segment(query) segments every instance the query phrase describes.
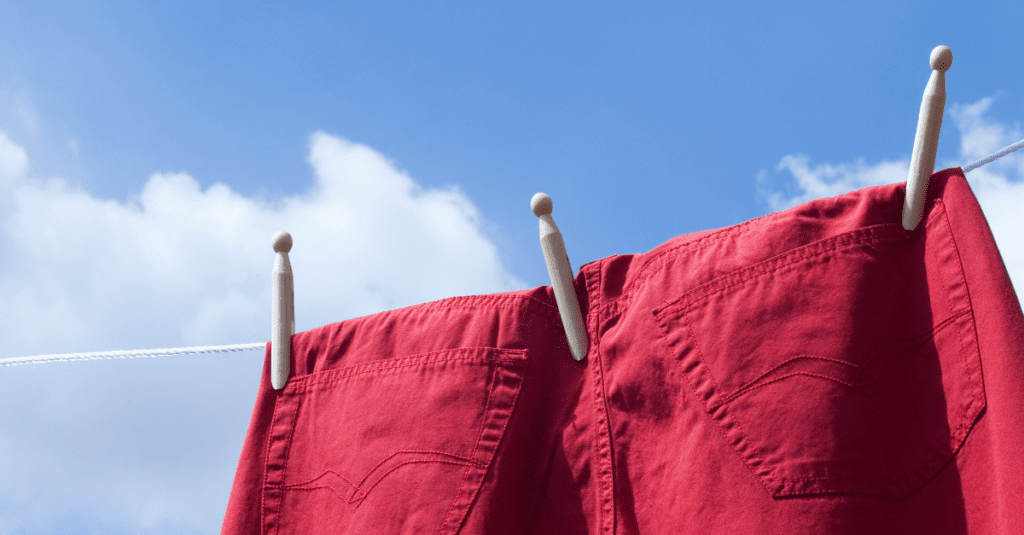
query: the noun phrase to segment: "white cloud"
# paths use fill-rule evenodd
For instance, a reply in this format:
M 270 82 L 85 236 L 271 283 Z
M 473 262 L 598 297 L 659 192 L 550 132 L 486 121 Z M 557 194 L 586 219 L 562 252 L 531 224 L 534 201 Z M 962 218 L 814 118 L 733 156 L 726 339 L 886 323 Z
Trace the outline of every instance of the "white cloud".
M 242 196 L 224 184 L 215 184 L 202 191 L 194 178 L 182 173 L 153 174 L 136 199 L 126 204 L 97 198 L 58 179 L 28 179 L 25 152 L 5 136 L 0 139 L 0 171 L 10 178 L 1 193 L 12 208 L 2 220 L 7 252 L 14 261 L 0 273 L 0 299 L 11 304 L 0 330 L 15 342 L 0 349 L 4 356 L 53 351 L 77 351 L 124 346 L 221 343 L 265 340 L 269 331 L 270 272 L 274 258 L 269 239 L 276 230 L 291 231 L 295 243 L 291 256 L 296 279 L 297 322 L 302 330 L 354 316 L 460 294 L 485 293 L 524 287 L 500 265 L 495 246 L 482 234 L 476 207 L 457 190 L 424 190 L 373 149 L 318 132 L 312 138 L 309 160 L 316 177 L 314 188 L 302 195 L 271 202 Z M 73 335 L 51 342 L 37 336 L 40 317 L 62 322 Z M 135 326 L 137 335 L 124 334 Z
M 773 210 L 785 209 L 814 199 L 833 196 L 869 186 L 905 181 L 909 166 L 909 160 L 885 161 L 871 166 L 860 160 L 852 164 L 820 164 L 810 167 L 808 157 L 801 155 L 785 155 L 777 167 L 776 171 L 788 170 L 795 181 L 796 194 L 787 195 L 783 192 L 775 191 L 766 186 L 768 176 L 762 172 L 758 178 L 759 190 Z
M 322 133 L 312 135 L 309 157 L 316 183 L 303 194 L 272 201 L 243 196 L 222 183 L 204 189 L 187 173 L 152 174 L 136 198 L 126 203 L 97 198 L 62 179 L 31 177 L 27 152 L 0 131 L 0 329 L 0 358 L 48 353 L 265 341 L 270 333 L 271 236 L 283 229 L 293 234 L 297 329 L 303 330 L 373 312 L 456 295 L 514 290 L 526 286 L 503 269 L 494 244 L 483 234 L 475 205 L 456 189 L 424 189 L 373 149 Z M 215 532 L 220 521 L 262 365 L 262 351 L 242 354 L 0 368 L 0 400 L 8 416 L 0 447 L 0 533 L 48 531 L 47 524 L 64 515 L 123 526 L 128 531 Z
M 773 210 L 781 210 L 817 198 L 833 196 L 864 187 L 906 181 L 909 168 L 909 158 L 870 164 L 861 161 L 851 164 L 810 164 L 807 155 L 786 155 L 781 160 L 775 172 L 787 171 L 791 177 L 783 177 L 782 181 L 763 172 L 758 175 L 758 192 Z M 1024 290 L 1024 233 L 1019 232 L 1022 226 L 1021 208 L 1024 204 L 1024 151 L 1018 151 L 987 165 L 967 173 L 967 179 L 983 210 L 1019 298 Z M 994 121 L 985 115 L 994 99 L 986 98 L 971 104 L 949 106 L 942 135 L 952 135 L 952 125 L 960 135 L 960 147 L 957 159 L 938 163 L 937 168 L 964 166 L 1024 137 L 1019 125 L 1008 126 Z

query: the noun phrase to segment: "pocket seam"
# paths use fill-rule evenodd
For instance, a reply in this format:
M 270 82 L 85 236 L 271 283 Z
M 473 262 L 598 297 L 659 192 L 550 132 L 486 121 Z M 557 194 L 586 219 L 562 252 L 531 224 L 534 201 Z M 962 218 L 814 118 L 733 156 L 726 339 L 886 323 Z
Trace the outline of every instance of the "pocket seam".
M 757 479 L 770 481 L 777 486 L 776 478 L 769 469 L 767 460 L 763 458 L 755 452 L 753 443 L 738 419 L 732 413 L 731 408 L 728 404 L 720 403 L 711 408 L 707 407 L 708 401 L 701 401 L 705 408 L 705 412 L 712 418 L 712 424 L 723 438 L 740 456 L 742 460 L 749 455 L 752 460 L 760 461 L 756 464 L 761 472 L 755 470 L 753 463 L 741 462 Z M 699 343 L 693 333 L 694 330 L 685 314 L 681 316 L 686 325 L 687 334 L 692 342 L 704 368 L 709 371 L 706 374 L 714 386 L 716 391 L 720 389 L 714 376 L 710 371 Z M 726 427 L 713 420 L 718 420 L 712 412 L 723 410 L 729 419 L 728 423 L 736 427 L 740 435 L 742 444 L 738 443 L 729 437 Z M 700 402 L 701 396 L 689 373 L 684 368 L 683 375 Z M 664 332 L 668 327 L 662 323 L 662 317 L 656 314 L 657 319 Z M 682 366 L 677 358 L 677 366 Z M 667 342 L 662 333 L 662 338 Z
M 906 240 L 910 235 L 903 230 L 901 226 L 892 224 L 882 224 L 858 229 L 815 241 L 727 273 L 684 293 L 680 296 L 665 303 L 654 309 L 656 314 L 675 309 L 684 312 L 693 305 L 737 286 L 787 267 L 806 262 L 829 252 L 834 252 L 869 241 L 883 242 Z M 777 266 L 763 271 L 757 270 L 758 267 L 769 265 L 774 262 L 780 262 Z M 840 240 L 858 233 L 862 236 L 845 241 Z M 742 277 L 749 271 L 752 275 L 733 281 L 727 280 L 736 277 Z M 720 288 L 710 289 L 721 284 L 726 284 Z M 815 253 L 806 252 L 818 247 Z
M 287 385 L 285 391 L 290 394 L 304 393 L 313 387 L 336 383 L 365 374 L 380 374 L 400 371 L 406 368 L 421 366 L 432 366 L 449 362 L 495 363 L 518 367 L 526 365 L 526 350 L 504 349 L 480 346 L 441 350 L 399 357 L 381 359 L 317 372 L 293 379 Z M 467 355 L 459 355 L 463 353 L 471 353 Z
M 469 473 L 472 465 L 465 468 L 460 484 L 439 528 L 438 533 L 444 533 L 446 527 L 450 523 L 450 519 L 462 494 L 467 482 Z M 487 420 L 486 416 L 491 410 L 492 395 L 495 389 L 493 386 L 488 389 L 487 398 L 484 407 L 484 416 L 481 420 L 481 424 L 472 452 L 478 451 L 482 437 L 487 426 Z M 488 381 L 488 385 L 497 385 L 498 367 L 494 367 L 491 371 Z M 485 466 L 481 467 L 485 472 L 489 470 L 490 462 Z M 518 399 L 518 391 L 514 397 Z M 504 425 L 502 435 L 504 436 Z M 515 399 L 512 403 L 514 407 Z M 496 450 L 501 440 L 495 448 Z

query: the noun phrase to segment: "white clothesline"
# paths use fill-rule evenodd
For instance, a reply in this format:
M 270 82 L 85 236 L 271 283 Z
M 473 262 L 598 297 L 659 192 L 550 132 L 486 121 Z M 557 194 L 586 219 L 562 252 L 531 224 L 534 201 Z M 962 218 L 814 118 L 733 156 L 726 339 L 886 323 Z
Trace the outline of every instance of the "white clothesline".
M 227 345 L 153 349 L 121 351 L 113 351 L 61 354 L 44 355 L 27 357 L 17 357 L 0 359 L 0 366 L 10 366 L 51 362 L 109 359 L 134 358 L 145 358 L 181 354 L 190 354 L 220 352 L 231 352 L 262 349 L 266 348 L 266 342 Z
M 965 173 L 975 169 L 1011 153 L 1024 148 L 1024 139 L 1001 149 L 983 158 L 969 164 L 962 168 Z

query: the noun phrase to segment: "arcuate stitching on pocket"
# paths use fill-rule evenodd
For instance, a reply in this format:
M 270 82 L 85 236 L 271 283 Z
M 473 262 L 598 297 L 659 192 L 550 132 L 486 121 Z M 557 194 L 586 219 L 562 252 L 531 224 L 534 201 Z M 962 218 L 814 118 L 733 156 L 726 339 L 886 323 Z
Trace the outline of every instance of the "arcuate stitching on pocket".
M 835 359 L 811 355 L 801 355 L 789 359 L 767 371 L 757 378 L 749 382 L 713 406 L 710 410 L 731 402 L 737 398 L 753 390 L 764 387 L 789 378 L 800 376 L 813 377 L 832 381 L 846 386 L 868 397 L 868 392 L 861 390 L 863 386 L 878 380 L 855 365 Z M 869 377 L 871 382 L 857 384 L 823 374 L 807 372 L 794 372 L 758 383 L 764 378 L 776 370 L 792 362 L 800 361 L 805 359 L 828 361 L 848 366 Z
M 333 493 L 348 506 L 355 510 L 376 486 L 390 474 L 400 468 L 412 464 L 435 463 L 483 468 L 480 464 L 469 458 L 440 451 L 420 450 L 405 450 L 395 452 L 386 457 L 370 470 L 359 482 L 355 483 L 340 473 L 332 469 L 328 469 L 316 477 L 302 482 L 279 486 L 288 490 L 309 490 L 326 489 Z M 400 455 L 406 454 L 417 455 L 428 455 L 441 458 L 415 458 L 403 460 L 392 466 L 373 480 L 370 484 L 366 485 L 367 481 L 377 471 L 389 461 Z M 353 488 L 347 497 L 331 484 L 313 485 L 324 478 L 329 474 L 333 474 Z
M 461 523 L 462 518 L 451 518 L 461 510 L 463 515 L 479 490 L 479 474 L 485 474 L 503 435 L 516 402 L 523 377 L 522 371 L 528 364 L 525 350 L 484 347 L 470 347 L 437 351 L 385 360 L 373 361 L 293 379 L 285 390 L 279 394 L 272 417 L 263 494 L 263 533 L 280 532 L 283 492 L 327 490 L 353 511 L 361 505 L 374 488 L 401 467 L 417 464 L 439 464 L 465 467 L 458 490 L 442 524 L 441 532 L 455 530 L 444 527 L 449 523 Z M 285 484 L 295 434 L 297 430 L 296 419 L 301 412 L 307 393 L 360 376 L 398 373 L 413 368 L 429 368 L 452 363 L 481 367 L 485 370 L 483 416 L 469 457 L 443 451 L 417 448 L 401 450 L 390 454 L 368 471 L 357 484 L 334 469 L 327 469 L 315 477 L 297 483 Z M 486 432 L 495 430 L 500 427 L 494 443 L 484 441 Z M 341 481 L 353 490 L 344 493 L 339 486 Z M 464 494 L 471 494 L 469 501 L 459 497 Z M 467 488 L 472 482 L 477 488 Z M 382 471 L 377 478 L 373 473 Z M 408 454 L 411 458 L 399 459 Z
M 866 369 L 882 351 L 887 346 L 895 340 L 921 340 L 903 348 L 898 352 L 901 354 L 927 343 L 928 339 L 943 330 L 967 312 L 961 312 L 946 319 L 924 333 L 912 336 L 894 338 L 880 345 L 862 365 L 858 365 L 838 359 L 815 355 L 799 355 L 788 359 L 768 370 L 739 388 L 708 409 L 713 410 L 721 405 L 726 404 L 751 391 L 792 377 L 801 376 L 815 377 L 836 382 L 845 385 L 866 396 L 872 395 L 863 388 L 878 382 L 879 378 Z M 853 369 L 859 374 L 866 376 L 868 380 L 861 382 L 852 382 L 819 373 L 801 372 L 795 372 L 763 381 L 767 377 L 777 370 L 789 364 L 804 359 L 810 359 L 830 362 Z M 691 337 L 696 345 L 696 340 L 691 333 Z M 688 323 L 688 329 L 692 330 Z

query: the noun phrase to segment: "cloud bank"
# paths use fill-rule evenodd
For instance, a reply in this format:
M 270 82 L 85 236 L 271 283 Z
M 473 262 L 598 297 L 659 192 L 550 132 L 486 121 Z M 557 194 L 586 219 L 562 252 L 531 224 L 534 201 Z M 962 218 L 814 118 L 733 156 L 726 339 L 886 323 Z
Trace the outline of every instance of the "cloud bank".
M 813 199 L 837 195 L 865 187 L 906 181 L 909 168 L 909 158 L 868 164 L 861 160 L 851 163 L 830 164 L 826 163 L 811 165 L 808 157 L 803 155 L 787 155 L 782 158 L 773 175 L 763 172 L 758 175 L 758 194 L 772 210 L 782 210 Z M 1024 151 L 1018 151 L 968 173 L 966 177 L 984 212 L 1019 298 L 1024 290 L 1024 234 L 1020 230 L 1024 225 L 1021 209 L 1024 205 Z M 950 135 L 954 126 L 960 135 L 959 155 L 956 159 L 937 163 L 937 169 L 966 165 L 1024 138 L 1019 124 L 1008 126 L 991 120 L 986 114 L 994 99 L 989 97 L 970 104 L 949 106 L 942 134 Z
M 352 317 L 455 295 L 498 292 L 526 287 L 501 265 L 495 245 L 481 232 L 480 215 L 472 202 L 456 189 L 424 189 L 373 149 L 320 132 L 312 134 L 308 159 L 316 182 L 305 193 L 273 201 L 241 195 L 222 183 L 203 188 L 187 173 L 152 174 L 136 197 L 126 202 L 97 198 L 61 179 L 33 177 L 28 153 L 5 133 L 0 131 L 0 333 L 0 358 L 54 353 L 267 341 L 270 331 L 271 237 L 277 230 L 289 230 L 295 241 L 290 257 L 295 275 L 296 323 L 299 331 Z M 0 533 L 96 532 L 115 533 L 213 533 L 219 528 L 262 365 L 262 350 L 249 353 L 0 368 L 0 402 L 5 406 L 5 429 L 0 442 Z

